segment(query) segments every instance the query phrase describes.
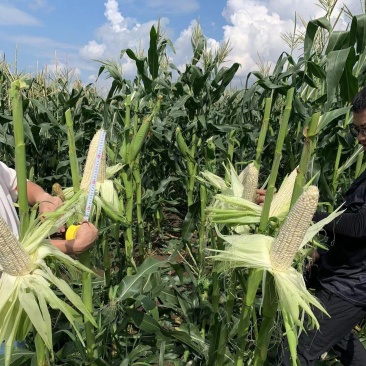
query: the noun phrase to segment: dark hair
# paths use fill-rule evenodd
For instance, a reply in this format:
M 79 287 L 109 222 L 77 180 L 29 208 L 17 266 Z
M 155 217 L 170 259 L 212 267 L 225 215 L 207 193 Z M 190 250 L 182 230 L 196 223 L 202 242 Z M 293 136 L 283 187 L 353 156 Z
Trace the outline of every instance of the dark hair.
M 356 113 L 360 113 L 365 110 L 366 110 L 366 87 L 364 87 L 361 91 L 356 94 L 352 101 L 352 112 Z

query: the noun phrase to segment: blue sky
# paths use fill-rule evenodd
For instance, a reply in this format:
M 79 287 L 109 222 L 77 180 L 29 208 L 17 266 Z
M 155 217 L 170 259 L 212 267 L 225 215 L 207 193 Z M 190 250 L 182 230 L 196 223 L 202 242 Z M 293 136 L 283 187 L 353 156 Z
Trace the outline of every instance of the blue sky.
M 289 50 L 281 37 L 284 32 L 293 32 L 295 12 L 306 20 L 324 15 L 324 11 L 316 0 L 144 0 L 0 0 L 0 56 L 4 55 L 8 63 L 14 67 L 15 50 L 17 49 L 17 64 L 18 70 L 34 72 L 45 67 L 49 70 L 65 67 L 74 71 L 84 83 L 94 82 L 100 64 L 93 60 L 119 59 L 120 50 L 127 48 L 148 50 L 149 30 L 159 19 L 167 37 L 173 42 L 176 52 L 172 61 L 179 67 L 190 61 L 192 55 L 190 41 L 193 27 L 198 19 L 211 49 L 215 49 L 223 42 L 230 41 L 232 50 L 228 58 L 227 65 L 237 61 L 241 64 L 236 81 L 244 80 L 247 73 L 258 68 L 259 57 L 265 62 L 274 63 L 282 51 Z M 344 0 L 337 3 L 333 19 L 337 16 L 344 3 L 355 15 L 362 12 L 360 0 Z M 119 60 L 125 77 L 132 77 L 136 74 L 134 64 L 127 59 Z M 339 27 L 344 29 L 350 20 L 343 14 L 339 21 Z M 301 31 L 301 22 L 299 17 L 297 23 Z

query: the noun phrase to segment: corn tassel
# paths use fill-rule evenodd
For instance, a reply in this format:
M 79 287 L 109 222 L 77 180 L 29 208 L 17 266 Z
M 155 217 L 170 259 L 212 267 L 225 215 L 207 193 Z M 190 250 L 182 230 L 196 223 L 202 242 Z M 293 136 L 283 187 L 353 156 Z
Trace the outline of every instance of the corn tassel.
M 29 255 L 26 253 L 4 220 L 0 216 L 0 262 L 3 272 L 7 273 L 14 276 L 22 276 L 30 273 L 31 269 L 31 263 Z
M 317 206 L 319 196 L 319 192 L 317 186 L 309 186 L 299 198 L 290 211 L 288 216 L 280 229 L 277 237 L 271 246 L 270 251 L 270 259 L 273 269 L 280 271 L 286 270 L 291 266 L 295 256 L 300 247 L 311 222 Z

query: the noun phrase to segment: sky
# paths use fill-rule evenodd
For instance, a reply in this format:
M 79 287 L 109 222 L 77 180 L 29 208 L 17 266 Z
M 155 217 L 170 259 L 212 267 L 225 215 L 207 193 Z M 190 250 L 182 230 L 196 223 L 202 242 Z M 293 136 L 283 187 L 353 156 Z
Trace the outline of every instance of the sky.
M 291 51 L 281 37 L 282 33 L 293 32 L 296 14 L 296 25 L 301 29 L 300 17 L 307 21 L 325 15 L 319 2 L 335 2 L 332 0 L 129 0 L 0 0 L 0 57 L 5 59 L 12 67 L 25 72 L 34 73 L 47 67 L 49 71 L 66 68 L 76 75 L 85 84 L 95 82 L 101 64 L 98 60 L 118 60 L 125 78 L 132 79 L 137 74 L 134 62 L 125 57 L 120 59 L 120 51 L 127 48 L 134 50 L 148 50 L 150 28 L 159 21 L 166 37 L 173 43 L 176 53 L 170 53 L 172 63 L 181 69 L 192 60 L 191 34 L 198 21 L 211 49 L 217 49 L 220 44 L 229 41 L 232 49 L 225 64 L 228 68 L 234 62 L 241 64 L 233 83 L 244 84 L 247 73 L 258 70 L 258 62 L 275 64 L 282 51 Z M 339 14 L 341 7 L 345 4 L 354 15 L 362 13 L 362 0 L 339 0 L 336 4 L 333 19 Z M 343 13 L 338 22 L 338 28 L 345 29 L 351 20 Z

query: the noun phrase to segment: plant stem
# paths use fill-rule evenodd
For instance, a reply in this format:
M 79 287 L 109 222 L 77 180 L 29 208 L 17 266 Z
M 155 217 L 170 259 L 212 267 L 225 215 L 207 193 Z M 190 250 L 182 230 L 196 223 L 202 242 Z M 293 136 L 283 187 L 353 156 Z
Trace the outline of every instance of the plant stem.
M 238 329 L 238 343 L 239 347 L 235 357 L 235 366 L 244 366 L 244 356 L 247 343 L 251 316 L 253 310 L 254 302 L 257 292 L 258 287 L 262 279 L 263 271 L 254 269 L 251 269 L 247 278 L 246 282 L 241 279 L 241 284 L 245 295 L 243 301 L 240 317 Z
M 304 133 L 306 135 L 304 144 L 300 160 L 299 167 L 299 172 L 296 178 L 295 183 L 294 190 L 292 195 L 291 206 L 293 205 L 301 194 L 303 189 L 305 177 L 307 172 L 310 160 L 316 144 L 317 128 L 320 116 L 319 112 L 313 114 L 311 120 L 307 129 Z
M 23 108 L 21 90 L 25 85 L 21 80 L 16 80 L 11 83 L 11 87 L 9 93 L 11 100 L 12 106 L 15 149 L 15 167 L 17 178 L 17 185 L 19 208 L 20 226 L 19 237 L 20 241 L 24 236 L 29 224 L 29 210 L 27 192 L 27 179 L 26 166 L 25 145 L 24 138 L 23 115 Z
M 256 157 L 255 161 L 258 168 L 259 167 L 261 163 L 261 156 L 263 151 L 266 135 L 268 130 L 269 122 L 270 115 L 272 102 L 272 98 L 270 97 L 271 98 L 266 98 L 265 105 L 265 109 L 261 128 L 256 148 Z
M 266 196 L 262 212 L 261 217 L 259 228 L 259 232 L 264 232 L 266 229 L 269 216 L 270 206 L 274 194 L 275 188 L 275 183 L 277 178 L 278 172 L 279 167 L 282 156 L 282 150 L 284 142 L 287 132 L 287 128 L 290 115 L 292 107 L 292 103 L 294 91 L 294 88 L 290 88 L 287 93 L 285 110 L 281 119 L 279 133 L 276 144 L 274 160 L 272 166 L 267 189 Z
M 93 304 L 93 295 L 92 278 L 90 273 L 83 272 L 82 277 L 82 296 L 83 302 L 88 311 L 92 314 L 94 313 Z M 94 328 L 92 324 L 85 318 L 84 319 L 85 332 L 86 340 L 87 354 L 90 361 L 92 361 L 98 358 L 98 351 L 96 347 L 95 340 Z M 83 253 L 79 255 L 79 260 L 82 264 L 88 268 L 91 268 L 91 263 L 90 250 L 88 250 Z
M 260 330 L 258 335 L 256 347 L 254 357 L 254 366 L 262 366 L 267 358 L 268 350 L 270 343 L 271 336 L 275 321 L 277 313 L 278 304 L 278 300 L 273 276 L 268 273 L 266 275 L 265 288 L 262 311 L 263 318 L 261 323 Z
M 71 169 L 72 181 L 74 193 L 78 192 L 80 188 L 80 176 L 78 166 L 76 150 L 75 141 L 75 136 L 73 126 L 73 122 L 70 109 L 67 109 L 65 113 L 66 124 L 67 126 L 67 131 L 69 150 L 70 167 Z

